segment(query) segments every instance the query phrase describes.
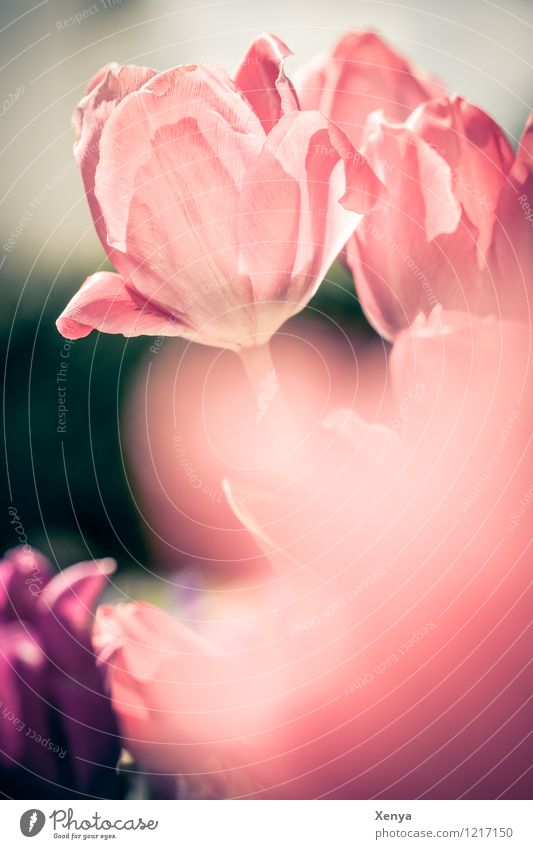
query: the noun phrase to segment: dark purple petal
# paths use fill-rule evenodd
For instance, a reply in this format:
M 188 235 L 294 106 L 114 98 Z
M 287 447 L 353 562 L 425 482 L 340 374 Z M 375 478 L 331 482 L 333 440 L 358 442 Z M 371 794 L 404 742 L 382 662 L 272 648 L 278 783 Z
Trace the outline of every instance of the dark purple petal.
M 93 667 L 85 669 L 83 682 L 79 682 L 57 671 L 51 674 L 50 687 L 54 703 L 61 706 L 61 721 L 67 755 L 74 778 L 75 786 L 80 792 L 103 796 L 113 795 L 116 781 L 116 765 L 120 756 L 121 743 L 109 696 L 103 692 L 103 674 L 97 667 L 93 658 Z
M 46 690 L 48 665 L 37 631 L 29 626 L 12 622 L 0 628 L 0 761 L 11 769 L 19 765 L 25 766 L 38 775 L 53 778 L 57 772 L 57 766 L 48 748 L 43 747 L 39 741 L 46 738 L 48 731 L 47 708 L 43 695 Z
M 94 661 L 90 640 L 90 633 L 94 608 L 101 594 L 109 576 L 115 569 L 114 561 L 106 559 L 99 561 L 90 561 L 77 564 L 68 568 L 53 578 L 43 592 L 39 600 L 39 625 L 50 660 L 66 674 L 76 679 L 83 678 L 83 670 L 86 665 L 92 668 Z
M 40 553 L 28 546 L 20 546 L 6 552 L 0 563 L 0 621 L 19 620 L 35 620 L 37 600 L 49 581 L 52 573 L 51 565 L 47 559 Z

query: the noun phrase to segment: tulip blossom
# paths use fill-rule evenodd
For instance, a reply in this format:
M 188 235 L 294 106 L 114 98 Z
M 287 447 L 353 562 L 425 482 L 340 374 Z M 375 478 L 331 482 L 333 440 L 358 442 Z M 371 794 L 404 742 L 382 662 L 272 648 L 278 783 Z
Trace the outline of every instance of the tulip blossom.
M 221 67 L 190 64 L 159 73 L 147 68 L 110 66 L 95 77 L 74 116 L 77 131 L 76 154 L 95 227 L 117 273 L 99 272 L 89 277 L 58 320 L 58 329 L 68 338 L 84 337 L 93 329 L 126 335 L 178 335 L 207 344 L 238 350 L 266 342 L 289 317 L 307 305 L 328 268 L 374 200 L 378 183 L 372 170 L 337 127 L 316 111 L 300 111 L 296 95 L 282 68 L 289 49 L 273 36 L 263 36 L 253 43 L 233 82 Z
M 0 565 L 0 784 L 9 795 L 24 798 L 61 798 L 74 795 L 110 796 L 116 794 L 115 769 L 120 749 L 115 722 L 108 697 L 102 691 L 102 676 L 96 665 L 90 642 L 91 611 L 114 567 L 110 560 L 77 564 L 54 576 L 46 558 L 25 546 L 6 553 Z
M 331 643 L 321 646 L 322 634 L 313 634 L 310 640 L 295 641 L 289 630 L 290 620 L 276 611 L 280 597 L 265 590 L 262 602 L 255 603 L 244 593 L 226 593 L 224 599 L 214 601 L 212 619 L 190 626 L 147 604 L 105 606 L 98 610 L 93 643 L 104 666 L 125 746 L 150 774 L 174 776 L 179 798 L 312 798 L 320 784 L 320 764 L 328 759 L 329 737 L 342 713 L 352 706 L 331 706 L 331 696 L 341 692 L 343 659 L 349 656 L 349 641 L 341 636 Z M 294 619 L 303 616 L 297 605 L 291 612 Z M 340 773 L 334 764 L 330 769 L 330 779 Z M 307 768 L 311 764 L 318 768 L 319 776 Z
M 393 124 L 378 113 L 369 118 L 363 150 L 371 160 L 385 187 L 382 196 L 347 245 L 347 259 L 354 275 L 357 292 L 369 320 L 384 337 L 393 339 L 421 313 L 427 316 L 438 303 L 447 309 L 513 317 L 528 314 L 531 258 L 531 223 L 526 212 L 531 185 L 531 121 L 526 128 L 515 156 L 501 128 L 486 113 L 459 97 L 428 102 L 417 108 L 404 124 Z
M 441 96 L 445 93 L 444 87 L 437 81 L 414 67 L 375 33 L 370 31 L 353 31 L 344 35 L 338 42 L 331 55 L 321 55 L 300 69 L 297 84 L 297 88 L 302 108 L 317 109 L 340 126 L 354 145 L 359 147 L 367 117 L 377 109 L 382 109 L 389 119 L 396 122 L 405 121 L 412 110 L 424 101 Z

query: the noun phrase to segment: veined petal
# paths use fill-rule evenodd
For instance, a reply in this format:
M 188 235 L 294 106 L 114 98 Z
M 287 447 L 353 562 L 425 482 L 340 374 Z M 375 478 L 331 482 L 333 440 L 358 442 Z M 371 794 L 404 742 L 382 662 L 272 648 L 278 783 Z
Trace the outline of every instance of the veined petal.
M 163 164 L 163 173 L 153 173 L 154 183 L 150 185 L 150 174 L 145 173 L 144 193 L 162 191 L 161 179 L 171 180 L 170 164 L 175 165 L 190 179 L 189 191 L 178 200 L 187 200 L 196 194 L 195 179 L 202 179 L 202 175 L 220 162 L 228 176 L 228 183 L 224 188 L 231 194 L 231 183 L 237 183 L 261 146 L 263 135 L 258 118 L 238 92 L 225 71 L 217 66 L 190 66 L 179 67 L 157 75 L 132 97 L 118 105 L 106 125 L 101 141 L 101 156 L 96 175 L 96 196 L 101 204 L 107 227 L 109 243 L 121 251 L 127 251 L 127 233 L 130 204 L 135 193 L 137 175 L 140 169 L 153 163 L 153 169 Z M 182 152 L 175 149 L 175 137 L 171 128 L 179 127 L 185 119 L 188 123 L 193 142 L 196 134 L 211 143 L 213 153 L 209 159 L 182 158 Z M 166 158 L 159 163 L 159 152 Z
M 241 63 L 235 75 L 235 81 L 258 116 L 267 134 L 283 114 L 299 109 L 298 99 L 292 84 L 284 72 L 284 62 L 293 52 L 275 35 L 265 34 L 255 39 Z
M 161 610 L 146 604 L 102 606 L 97 612 L 93 641 L 94 649 L 104 659 L 107 678 L 123 736 L 132 752 L 144 763 L 177 772 L 185 772 L 196 762 L 196 768 L 219 747 L 220 738 L 231 723 L 235 693 L 225 680 L 229 677 L 223 655 L 184 625 Z M 224 712 L 224 722 L 217 714 Z M 115 651 L 109 654 L 108 647 L 114 647 Z
M 137 90 L 146 82 L 157 73 L 154 69 L 127 65 L 123 66 L 113 63 L 101 69 L 90 82 L 85 96 L 80 102 L 73 115 L 73 120 L 76 136 L 74 151 L 80 170 L 90 209 L 97 232 L 108 255 L 112 255 L 106 240 L 106 230 L 99 205 L 94 194 L 95 173 L 100 157 L 100 139 L 104 125 L 115 108 L 125 97 Z
M 484 264 L 492 236 L 496 215 L 496 208 L 503 187 L 514 160 L 513 153 L 502 129 L 490 116 L 463 98 L 456 97 L 429 101 L 416 109 L 405 124 L 435 149 L 452 169 L 454 193 L 478 231 L 478 256 L 480 264 Z
M 377 112 L 367 124 L 367 140 L 363 148 L 386 187 L 377 205 L 364 219 L 347 248 L 347 259 L 354 275 L 355 283 L 363 308 L 377 331 L 391 340 L 399 330 L 411 323 L 419 312 L 429 313 L 438 302 L 450 307 L 476 306 L 479 292 L 475 246 L 475 236 L 453 192 L 453 176 L 449 164 L 427 143 L 405 126 L 390 124 Z
M 59 332 L 68 339 L 82 338 L 95 329 L 103 332 L 120 333 L 125 336 L 152 335 L 184 335 L 179 320 L 142 297 L 117 274 L 106 272 L 98 272 L 88 278 L 80 289 L 74 296 L 56 322 Z
M 515 161 L 500 195 L 497 211 L 497 219 L 494 229 L 489 266 L 487 272 L 487 285 L 498 290 L 498 302 L 505 314 L 527 321 L 533 311 L 532 297 L 533 273 L 533 115 L 530 115 L 518 144 Z
M 237 222 L 242 266 L 243 271 L 250 276 L 255 302 L 283 300 L 290 287 L 297 247 L 300 213 L 300 188 L 298 179 L 286 172 L 268 144 L 252 167 L 246 172 L 239 197 Z
M 268 136 L 253 171 L 253 182 L 261 184 L 259 208 L 264 212 L 240 224 L 248 242 L 253 241 L 254 250 L 262 252 L 268 249 L 258 247 L 270 209 L 283 209 L 285 236 L 282 256 L 287 266 L 292 264 L 292 274 L 283 285 L 287 302 L 284 307 L 289 314 L 296 312 L 295 304 L 305 305 L 313 295 L 327 270 L 353 232 L 361 217 L 352 210 L 364 211 L 371 203 L 370 194 L 376 194 L 379 183 L 365 159 L 355 151 L 343 133 L 319 113 L 309 111 L 291 113 L 282 117 Z M 247 185 L 248 173 L 244 181 L 241 209 L 254 207 L 254 191 Z M 262 291 L 259 266 L 253 279 Z M 244 253 L 251 262 L 250 246 Z M 252 235 L 254 226 L 258 227 L 254 239 Z
M 252 300 L 249 280 L 239 275 L 235 215 L 240 181 L 262 146 L 264 133 L 259 120 L 223 70 L 209 66 L 189 66 L 160 74 L 124 104 L 126 109 L 117 108 L 107 124 L 102 142 L 102 158 L 96 174 L 96 193 L 104 210 L 110 243 L 123 253 L 115 265 L 143 296 L 174 314 L 187 316 L 185 323 L 199 330 L 201 336 L 232 345 L 234 337 L 249 336 L 254 326 L 248 314 Z

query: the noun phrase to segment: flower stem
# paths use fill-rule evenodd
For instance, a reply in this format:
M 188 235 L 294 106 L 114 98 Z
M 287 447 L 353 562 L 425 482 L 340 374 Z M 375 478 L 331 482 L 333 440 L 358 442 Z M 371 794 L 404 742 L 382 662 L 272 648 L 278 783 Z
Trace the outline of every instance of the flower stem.
M 260 427 L 263 423 L 267 432 L 275 438 L 280 436 L 279 428 L 282 428 L 284 436 L 295 447 L 298 441 L 299 429 L 297 425 L 297 417 L 288 404 L 286 398 L 280 385 L 279 376 L 271 355 L 270 345 L 267 343 L 263 345 L 246 348 L 240 351 L 240 357 L 256 399 L 256 425 Z
M 269 342 L 259 346 L 253 346 L 240 349 L 239 354 L 240 358 L 249 380 L 253 391 L 257 395 L 261 384 L 269 373 L 277 374 L 271 355 L 270 346 Z

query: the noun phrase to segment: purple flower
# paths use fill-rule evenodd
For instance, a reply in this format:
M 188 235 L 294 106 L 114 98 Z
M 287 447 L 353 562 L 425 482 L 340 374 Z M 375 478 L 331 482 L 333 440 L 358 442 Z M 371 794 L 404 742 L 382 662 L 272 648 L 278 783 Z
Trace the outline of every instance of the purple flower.
M 50 564 L 44 556 L 25 545 L 7 552 L 0 562 L 0 791 L 13 798 L 68 798 L 89 795 L 107 797 L 116 795 L 116 764 L 121 748 L 109 699 L 103 690 L 101 671 L 97 669 L 90 639 L 93 609 L 114 566 L 110 559 L 80 563 L 54 575 Z

